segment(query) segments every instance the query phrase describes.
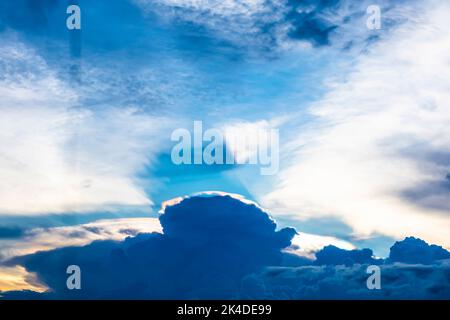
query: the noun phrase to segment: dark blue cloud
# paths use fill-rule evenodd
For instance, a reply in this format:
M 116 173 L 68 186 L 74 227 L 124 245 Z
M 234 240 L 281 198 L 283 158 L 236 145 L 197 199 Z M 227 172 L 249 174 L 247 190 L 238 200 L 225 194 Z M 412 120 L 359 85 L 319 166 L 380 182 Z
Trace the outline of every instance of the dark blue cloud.
M 188 198 L 179 204 L 167 208 L 159 218 L 165 234 L 142 234 L 128 238 L 124 242 L 98 241 L 84 247 L 73 247 L 38 253 L 18 259 L 14 262 L 24 265 L 28 271 L 36 272 L 41 280 L 52 289 L 54 298 L 231 298 L 238 295 L 241 279 L 248 274 L 261 271 L 266 266 L 281 265 L 283 258 L 282 249 L 289 246 L 295 233 L 295 229 L 287 228 L 277 231 L 275 222 L 264 212 L 254 205 L 244 203 L 228 196 L 213 196 Z M 66 287 L 66 267 L 73 264 L 79 265 L 82 271 L 82 291 L 69 291 Z
M 291 228 L 277 230 L 275 222 L 260 208 L 228 196 L 192 196 L 175 205 L 167 207 L 160 217 L 163 233 L 141 234 L 129 237 L 123 241 L 97 241 L 83 247 L 67 247 L 16 258 L 8 263 L 22 265 L 30 272 L 34 272 L 51 290 L 41 295 L 30 292 L 19 292 L 1 293 L 7 299 L 56 299 L 116 299 L 207 299 L 226 298 L 293 299 L 450 299 L 450 253 L 441 247 L 434 245 L 429 245 L 420 239 L 408 238 L 393 245 L 388 259 L 375 259 L 371 249 L 346 250 L 328 246 L 317 252 L 315 261 L 287 253 L 282 250 L 289 246 L 296 231 Z M 82 274 L 82 289 L 71 291 L 66 288 L 66 267 L 73 264 L 80 266 Z M 369 290 L 366 285 L 368 275 L 366 271 L 368 265 L 378 265 L 381 269 L 382 290 Z
M 408 237 L 402 241 L 397 242 L 392 246 L 390 250 L 389 261 L 394 262 L 399 262 L 411 264 L 430 264 L 437 263 L 441 260 L 450 259 L 450 252 L 449 252 L 440 246 L 427 244 L 426 242 L 420 239 L 412 237 Z
M 381 273 L 381 290 L 368 290 L 366 282 L 369 275 L 366 271 L 368 265 L 338 266 L 307 266 L 288 268 L 274 267 L 268 268 L 260 274 L 248 276 L 243 281 L 241 297 L 251 299 L 450 299 L 450 264 L 448 260 L 438 266 L 393 264 L 380 265 Z
M 295 267 L 270 267 L 258 274 L 253 274 L 246 277 L 242 280 L 241 298 L 252 299 L 450 299 L 450 252 L 436 245 L 429 245 L 425 241 L 412 237 L 408 237 L 401 241 L 396 242 L 391 248 L 389 259 L 373 259 L 371 249 L 355 250 L 344 250 L 329 245 L 316 253 L 316 259 L 313 264 Z M 380 266 L 381 290 L 368 290 L 366 283 L 369 276 L 367 269 L 369 265 L 376 265 Z
M 320 265 L 343 265 L 366 264 L 380 264 L 382 260 L 378 260 L 373 258 L 373 254 L 372 250 L 368 249 L 356 250 L 346 250 L 338 248 L 332 245 L 328 245 L 321 250 L 315 254 L 316 256 L 315 264 Z
M 404 240 L 395 242 L 391 247 L 389 256 L 386 260 L 374 258 L 372 250 L 367 248 L 363 249 L 347 250 L 341 249 L 331 245 L 326 246 L 315 254 L 316 258 L 313 265 L 341 265 L 352 266 L 356 264 L 366 264 L 375 265 L 396 263 L 397 262 L 409 264 L 421 264 L 425 265 L 432 264 L 438 264 L 445 260 L 450 259 L 450 252 L 440 246 L 426 243 L 425 241 L 414 237 L 406 237 Z

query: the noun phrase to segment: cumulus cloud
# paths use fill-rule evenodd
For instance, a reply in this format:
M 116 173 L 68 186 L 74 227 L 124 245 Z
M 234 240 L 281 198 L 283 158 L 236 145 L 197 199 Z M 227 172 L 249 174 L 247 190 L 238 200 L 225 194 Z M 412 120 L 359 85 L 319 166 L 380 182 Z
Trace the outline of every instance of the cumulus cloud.
M 408 237 L 402 241 L 397 242 L 390 248 L 389 261 L 394 262 L 399 262 L 413 264 L 431 264 L 436 263 L 442 260 L 450 259 L 450 252 L 449 252 L 440 246 L 427 244 L 425 241 L 412 237 Z
M 254 299 L 450 299 L 450 280 L 448 276 L 450 269 L 450 253 L 441 247 L 434 245 L 429 245 L 422 240 L 409 237 L 396 243 L 391 248 L 391 253 L 388 259 L 374 259 L 371 249 L 353 250 L 345 250 L 329 245 L 316 253 L 317 258 L 311 265 L 295 267 L 270 267 L 258 274 L 253 274 L 245 278 L 242 283 L 241 298 Z M 366 284 L 368 276 L 367 269 L 369 265 L 376 265 L 380 266 L 381 290 L 368 290 Z
M 368 249 L 356 250 L 346 250 L 338 248 L 332 245 L 330 245 L 325 247 L 314 255 L 316 256 L 315 264 L 322 265 L 354 265 L 355 263 L 364 264 L 376 264 L 381 262 L 374 259 L 372 250 Z
M 280 265 L 283 256 L 282 249 L 288 246 L 296 230 L 288 228 L 277 231 L 275 222 L 260 208 L 252 204 L 247 204 L 229 196 L 190 197 L 172 206 L 167 206 L 160 218 L 163 233 L 144 233 L 126 239 L 122 242 L 110 241 L 97 241 L 85 247 L 76 247 L 62 248 L 14 259 L 15 262 L 25 266 L 28 272 L 36 272 L 40 280 L 50 287 L 56 297 L 67 298 L 209 298 L 219 297 L 229 298 L 237 295 L 242 277 L 260 270 L 269 265 Z M 64 270 L 70 264 L 79 265 L 83 271 L 83 289 L 79 293 L 68 291 L 65 284 L 66 274 L 57 270 Z
M 188 299 L 241 298 L 301 299 L 367 298 L 381 299 L 402 298 L 450 298 L 448 273 L 449 267 L 448 252 L 436 246 L 428 246 L 419 240 L 410 238 L 394 245 L 389 260 L 375 259 L 370 249 L 357 249 L 347 250 L 328 245 L 317 252 L 315 260 L 301 258 L 285 251 L 291 244 L 296 231 L 291 228 L 277 229 L 275 223 L 265 211 L 252 203 L 247 203 L 228 195 L 215 195 L 209 194 L 190 197 L 167 203 L 160 217 L 162 232 L 142 233 L 129 237 L 122 241 L 95 241 L 84 247 L 65 247 L 14 258 L 9 261 L 9 268 L 16 265 L 25 267 L 27 272 L 36 275 L 34 282 L 45 284 L 50 290 L 40 295 L 28 291 L 2 292 L 6 299 L 46 298 L 74 298 L 103 299 L 107 298 Z M 72 264 L 80 266 L 82 273 L 82 291 L 67 291 L 65 269 Z M 382 290 L 370 290 L 366 288 L 367 265 L 377 264 L 381 267 Z M 410 259 L 418 254 L 429 258 L 426 266 Z M 123 234 L 122 222 L 111 229 Z M 91 232 L 98 234 L 94 226 L 90 226 Z
M 350 74 L 336 81 L 329 81 L 328 91 L 321 100 L 312 104 L 309 110 L 315 121 L 305 126 L 292 143 L 295 147 L 293 152 L 286 156 L 291 164 L 280 172 L 277 188 L 262 198 L 262 204 L 276 213 L 291 212 L 294 219 L 304 219 L 334 216 L 353 228 L 355 237 L 365 238 L 377 234 L 400 238 L 413 234 L 429 241 L 449 247 L 450 222 L 446 203 L 449 196 L 446 177 L 449 171 L 450 121 L 449 92 L 450 66 L 448 59 L 450 41 L 449 4 L 438 1 L 423 1 L 421 10 L 417 10 L 415 15 L 408 15 L 409 19 L 386 34 L 382 40 L 369 47 L 367 53 L 357 58 Z M 434 186 L 424 197 L 411 196 L 411 192 L 419 193 L 425 186 Z
M 366 273 L 367 265 L 361 265 L 357 264 L 349 266 L 340 265 L 336 266 L 305 266 L 294 268 L 271 267 L 260 274 L 250 276 L 243 280 L 242 298 L 253 299 L 450 299 L 450 287 L 448 276 L 450 269 L 450 264 L 448 260 L 437 266 L 393 264 L 381 265 L 381 290 L 369 290 L 366 286 L 366 282 L 369 275 Z

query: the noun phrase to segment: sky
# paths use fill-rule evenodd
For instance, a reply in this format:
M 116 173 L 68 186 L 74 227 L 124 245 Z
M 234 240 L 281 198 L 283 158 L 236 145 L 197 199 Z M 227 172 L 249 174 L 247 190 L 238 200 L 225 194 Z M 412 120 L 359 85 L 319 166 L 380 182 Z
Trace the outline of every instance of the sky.
M 400 287 L 414 282 L 418 297 L 450 298 L 448 286 L 439 287 L 449 264 L 443 261 L 450 244 L 450 4 L 436 0 L 126 0 L 108 1 L 8 0 L 0 2 L 0 292 L 9 291 L 12 298 L 22 290 L 44 292 L 50 288 L 56 298 L 87 297 L 205 298 L 218 297 L 352 298 L 361 294 L 358 284 L 342 284 L 341 280 L 350 275 L 358 279 L 359 264 L 375 263 L 400 280 L 381 293 L 372 293 L 371 298 L 410 297 Z M 202 121 L 203 128 L 231 132 L 237 139 L 225 137 L 224 146 L 245 162 L 255 154 L 239 145 L 240 138 L 259 132 L 278 132 L 278 148 L 271 148 L 280 157 L 273 175 L 261 175 L 261 164 L 175 164 L 171 156 L 175 143 L 171 137 L 177 129 L 186 129 L 194 135 L 195 121 Z M 72 252 L 87 271 L 92 265 L 77 255 L 85 249 L 87 257 L 107 257 L 112 252 L 122 252 L 127 257 L 113 270 L 105 270 L 101 285 L 106 291 L 96 292 L 95 269 L 90 273 L 91 285 L 79 296 L 70 296 L 61 286 L 66 275 L 51 277 L 53 270 L 70 262 L 65 252 Z M 136 263 L 152 270 L 144 285 L 135 290 L 138 279 L 123 278 L 116 289 L 105 284 L 121 270 L 132 274 Z M 68 30 L 66 8 L 73 3 L 80 7 L 81 30 Z M 164 268 L 191 255 L 200 252 L 185 271 L 164 273 Z M 381 29 L 370 29 L 367 24 L 371 4 L 381 9 Z M 325 267 L 328 255 L 346 257 L 331 277 Z M 301 275 L 281 297 L 275 288 L 295 274 Z M 194 279 L 175 288 L 165 282 L 177 275 Z M 299 288 L 313 272 L 323 286 Z M 411 262 L 410 255 L 417 249 L 431 259 Z M 248 255 L 246 267 L 235 271 L 230 265 Z M 366 260 L 353 259 L 364 248 L 371 250 Z M 208 267 L 215 272 L 202 277 L 193 270 Z M 233 249 L 240 236 L 247 245 L 241 251 Z M 205 238 L 216 245 L 215 249 L 199 245 Z M 263 242 L 270 249 L 257 258 Z M 227 206 L 235 214 L 216 213 Z M 273 277 L 273 268 L 288 268 Z M 215 229 L 214 213 L 223 225 Z M 204 260 L 206 255 L 214 257 L 210 266 Z M 406 271 L 412 263 L 420 271 Z M 259 151 L 269 151 L 257 140 Z M 55 262 L 53 267 L 46 266 L 46 258 Z M 212 276 L 216 286 L 205 285 Z M 337 283 L 333 290 L 327 287 L 331 281 Z M 165 292 L 152 290 L 161 286 L 166 287 Z M 229 264 L 228 272 L 219 268 Z

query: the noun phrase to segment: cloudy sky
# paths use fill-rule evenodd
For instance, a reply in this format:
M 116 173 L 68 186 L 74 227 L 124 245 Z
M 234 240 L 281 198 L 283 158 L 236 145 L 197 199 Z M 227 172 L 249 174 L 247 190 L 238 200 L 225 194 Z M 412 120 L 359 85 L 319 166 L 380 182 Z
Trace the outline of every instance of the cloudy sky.
M 298 234 L 291 236 L 292 246 L 278 246 L 308 259 L 328 244 L 347 250 L 371 247 L 375 257 L 388 257 L 391 244 L 410 235 L 450 249 L 450 4 L 439 0 L 225 0 L 121 0 L 115 1 L 9 0 L 0 2 L 0 290 L 30 289 L 41 291 L 52 282 L 39 267 L 10 264 L 11 259 L 38 251 L 90 244 L 93 240 L 116 241 L 142 233 L 163 232 L 158 219 L 166 207 L 177 206 L 186 196 L 229 195 L 245 204 L 253 203 L 270 213 L 279 228 L 294 227 Z M 204 128 L 229 129 L 239 134 L 249 129 L 279 130 L 279 170 L 272 176 L 261 175 L 259 165 L 175 165 L 171 160 L 171 132 L 182 127 L 193 131 L 194 121 L 203 121 Z M 81 7 L 81 30 L 67 30 L 67 6 L 74 3 Z M 368 6 L 377 5 L 381 10 L 381 30 L 367 28 Z M 226 145 L 244 159 L 250 155 L 229 141 Z

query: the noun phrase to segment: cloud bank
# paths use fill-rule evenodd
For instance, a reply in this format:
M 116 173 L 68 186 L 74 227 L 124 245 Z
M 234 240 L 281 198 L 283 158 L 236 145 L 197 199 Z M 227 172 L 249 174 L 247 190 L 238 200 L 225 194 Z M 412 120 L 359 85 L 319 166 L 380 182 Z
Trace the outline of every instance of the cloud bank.
M 393 245 L 389 259 L 375 259 L 370 249 L 345 250 L 332 246 L 328 246 L 317 252 L 315 261 L 283 251 L 290 246 L 296 231 L 291 228 L 277 230 L 275 222 L 259 207 L 229 196 L 209 195 L 186 198 L 167 205 L 160 217 L 162 233 L 144 233 L 129 237 L 122 241 L 96 241 L 84 247 L 66 247 L 15 258 L 9 264 L 25 266 L 27 271 L 36 273 L 38 279 L 47 285 L 51 290 L 40 295 L 30 292 L 5 292 L 1 294 L 6 298 L 114 299 L 118 298 L 173 299 L 260 298 L 291 299 L 306 298 L 449 298 L 449 252 L 442 248 L 428 245 L 419 239 L 409 238 Z M 366 267 L 370 264 L 380 265 L 382 269 L 382 290 L 368 290 L 366 286 Z M 67 290 L 65 269 L 72 264 L 80 266 L 82 273 L 82 290 Z M 426 265 L 410 260 L 418 251 L 428 258 Z
M 276 226 L 269 216 L 254 205 L 249 205 L 230 197 L 213 196 L 188 198 L 176 205 L 167 207 L 160 217 L 163 233 L 140 234 L 135 237 L 129 237 L 124 242 L 104 241 L 97 241 L 87 246 L 64 248 L 23 257 L 16 260 L 25 266 L 27 270 L 38 274 L 40 279 L 50 287 L 56 297 L 67 298 L 211 298 L 227 298 L 237 294 L 241 278 L 247 274 L 260 271 L 265 265 L 280 265 L 282 257 L 281 249 L 288 247 L 295 231 L 288 228 L 276 231 Z M 84 285 L 80 292 L 69 292 L 65 284 L 65 274 L 57 271 L 65 269 L 67 263 L 79 265 L 83 271 Z

